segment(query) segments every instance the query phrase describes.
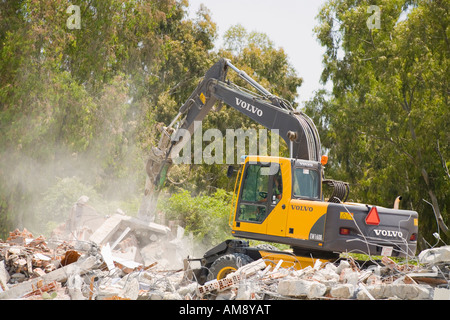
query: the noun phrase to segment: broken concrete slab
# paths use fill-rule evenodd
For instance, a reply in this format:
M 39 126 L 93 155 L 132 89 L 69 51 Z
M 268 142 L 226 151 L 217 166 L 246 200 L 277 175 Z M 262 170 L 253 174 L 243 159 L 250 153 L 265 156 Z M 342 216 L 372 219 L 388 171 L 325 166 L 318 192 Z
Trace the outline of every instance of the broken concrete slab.
M 143 268 L 142 264 L 136 262 L 132 260 L 126 260 L 119 257 L 117 257 L 113 256 L 113 258 L 114 264 L 126 274 L 132 273 L 133 271 L 142 269 Z
M 358 291 L 356 296 L 358 300 L 376 300 L 371 293 L 367 290 L 366 286 L 362 283 L 361 282 L 358 286 L 359 291 Z
M 140 253 L 139 249 L 135 246 L 133 246 L 127 248 L 123 250 L 115 250 L 112 252 L 113 258 L 118 258 L 122 260 L 122 261 L 126 260 L 131 261 L 138 263 L 142 265 L 143 260 Z
M 331 288 L 330 293 L 331 297 L 336 298 L 345 299 L 349 299 L 353 297 L 355 290 L 355 286 L 351 284 L 339 284 L 334 287 Z
M 313 299 L 321 297 L 325 294 L 327 290 L 327 286 L 325 284 L 318 282 L 312 282 L 312 283 L 309 290 L 308 291 L 307 296 L 309 299 Z
M 0 291 L 4 291 L 8 290 L 8 286 L 7 284 L 10 278 L 10 276 L 6 269 L 6 267 L 3 259 L 1 262 L 0 260 Z
M 340 275 L 342 271 L 343 270 L 347 268 L 350 268 L 351 267 L 349 262 L 346 260 L 340 260 L 339 266 L 336 269 L 336 273 Z
M 156 223 L 143 221 L 133 217 L 119 214 L 115 214 L 110 217 L 97 229 L 93 233 L 88 240 L 100 245 L 103 245 L 109 242 L 114 244 L 122 235 L 124 238 L 124 232 L 128 229 L 133 231 L 133 233 L 143 245 L 156 241 L 160 237 L 167 237 L 170 233 L 170 228 L 166 226 L 157 224 Z
M 139 282 L 137 278 L 136 277 L 124 276 L 116 285 L 122 289 L 122 290 L 119 295 L 119 297 L 120 297 L 132 300 L 137 300 L 139 293 Z
M 107 286 L 103 285 L 98 288 L 94 297 L 95 300 L 105 300 L 114 297 L 122 295 L 123 289 L 117 286 Z
M 353 268 L 345 268 L 343 269 L 342 269 L 340 274 L 339 277 L 340 282 L 345 283 L 351 284 L 355 287 L 358 283 L 360 274 L 352 269 Z
M 444 263 L 446 262 L 450 264 L 450 246 L 444 246 L 440 247 L 424 250 L 418 255 L 419 261 L 420 263 L 427 264 L 435 264 Z
M 87 298 L 83 295 L 82 290 L 83 280 L 79 274 L 79 272 L 75 272 L 74 274 L 70 275 L 67 281 L 67 285 L 68 293 L 71 298 L 71 300 L 86 300 Z
M 415 284 L 397 284 L 392 286 L 392 288 L 394 295 L 403 300 L 427 300 L 431 299 L 432 293 L 433 291 L 430 286 L 419 285 Z
M 103 260 L 105 263 L 109 271 L 111 271 L 115 269 L 114 261 L 112 255 L 112 253 L 108 242 L 106 245 L 102 246 L 101 251 L 101 253 Z
M 191 297 L 194 295 L 199 285 L 199 284 L 195 282 L 191 282 L 190 284 L 181 287 L 176 291 L 183 297 L 187 297 L 185 296 Z
M 450 289 L 444 288 L 435 288 L 433 294 L 433 300 L 450 300 Z
M 123 220 L 123 216 L 119 214 L 115 214 L 109 218 L 98 228 L 94 232 L 90 237 L 89 240 L 99 245 L 106 244 L 111 238 L 119 229 L 121 225 Z
M 278 294 L 287 296 L 292 297 L 307 297 L 311 299 L 317 298 L 323 296 L 328 288 L 323 284 L 315 281 L 311 281 L 300 279 L 297 280 L 289 279 L 287 280 L 283 280 L 279 282 L 277 290 Z
M 374 285 L 366 287 L 367 291 L 376 299 L 390 299 L 413 300 L 427 300 L 431 299 L 432 292 L 431 287 L 424 286 L 413 284 L 382 284 L 380 285 Z M 356 298 L 363 300 L 367 300 L 367 297 L 363 291 L 359 291 Z
M 324 268 L 315 271 L 311 278 L 313 280 L 315 280 L 323 283 L 330 287 L 331 287 L 338 283 L 340 276 L 335 272 L 336 268 L 336 267 L 329 263 L 327 264 L 326 264 Z
M 257 260 L 252 262 L 248 264 L 243 266 L 236 271 L 236 274 L 246 277 L 250 276 L 261 270 L 266 268 L 266 264 L 263 259 L 259 259 Z

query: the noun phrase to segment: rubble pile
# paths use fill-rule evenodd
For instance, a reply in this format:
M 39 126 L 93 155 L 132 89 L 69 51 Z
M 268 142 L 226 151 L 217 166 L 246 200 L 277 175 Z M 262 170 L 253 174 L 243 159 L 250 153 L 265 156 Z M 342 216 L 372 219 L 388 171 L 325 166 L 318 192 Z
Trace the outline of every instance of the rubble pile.
M 172 295 L 174 286 L 183 279 L 182 258 L 186 252 L 180 240 L 181 229 L 176 237 L 168 227 L 150 222 L 146 222 L 121 214 L 116 214 L 106 219 L 94 232 L 72 232 L 68 236 L 61 232 L 65 228 L 58 227 L 57 236 L 46 240 L 43 236 L 35 237 L 27 230 L 16 230 L 4 241 L 0 241 L 0 299 L 38 299 L 91 300 L 128 299 L 135 300 L 141 297 L 148 299 L 180 299 L 180 295 Z M 79 238 L 73 237 L 76 233 Z M 85 239 L 88 234 L 90 239 Z M 84 226 L 84 231 L 88 229 Z
M 45 299 L 84 300 L 246 300 L 290 299 L 367 300 L 391 299 L 414 300 L 450 299 L 450 245 L 422 251 L 414 262 L 397 263 L 387 257 L 364 266 L 350 257 L 332 263 L 315 260 L 315 264 L 299 270 L 281 267 L 282 262 L 258 260 L 243 266 L 223 279 L 209 281 L 201 285 L 192 279 L 189 264 L 183 265 L 183 261 L 191 252 L 186 243 L 183 228 L 172 228 L 152 222 L 142 221 L 119 212 L 109 217 L 97 218 L 95 227 L 84 224 L 73 230 L 60 226 L 48 240 L 41 236 L 35 237 L 26 229 L 13 231 L 5 241 L 0 240 L 0 299 L 30 300 Z
M 446 300 L 450 299 L 450 260 L 448 256 L 450 252 L 450 245 L 439 248 L 426 250 L 419 255 L 419 264 L 415 265 L 410 264 L 400 265 L 387 257 L 383 257 L 379 264 L 374 263 L 368 267 L 361 268 L 352 258 L 343 259 L 334 263 L 317 260 L 313 267 L 309 266 L 299 270 L 287 268 L 272 268 L 273 264 L 267 264 L 261 259 L 241 268 L 223 280 L 213 280 L 198 288 L 196 292 L 199 296 L 220 299 L 319 299 L 336 300 L 341 299 L 352 300 Z
M 60 297 L 65 295 L 65 290 L 62 286 L 61 282 L 67 280 L 67 271 L 71 270 L 77 264 L 79 259 L 82 255 L 86 255 L 90 256 L 93 252 L 91 245 L 76 248 L 68 242 L 49 243 L 43 236 L 35 237 L 26 229 L 21 231 L 17 229 L 9 234 L 9 237 L 5 240 L 0 242 L 0 299 L 29 298 L 29 299 L 40 298 L 50 298 L 59 295 Z M 80 260 L 80 266 L 84 266 L 87 263 L 81 261 L 85 258 Z M 92 261 L 92 258 L 87 261 Z

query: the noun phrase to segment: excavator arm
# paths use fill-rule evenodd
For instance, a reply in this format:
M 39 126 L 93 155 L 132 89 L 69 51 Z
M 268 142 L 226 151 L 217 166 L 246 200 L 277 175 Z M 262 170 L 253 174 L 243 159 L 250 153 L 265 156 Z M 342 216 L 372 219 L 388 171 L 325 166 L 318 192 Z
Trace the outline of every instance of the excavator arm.
M 182 139 L 187 130 L 192 136 L 195 128 L 194 122 L 203 120 L 217 102 L 223 102 L 247 116 L 268 129 L 276 129 L 289 147 L 291 158 L 316 161 L 320 161 L 320 138 L 313 121 L 305 114 L 295 111 L 288 102 L 272 94 L 244 72 L 236 68 L 228 59 L 221 59 L 208 70 L 203 79 L 187 100 L 180 108 L 178 114 L 167 127 L 160 125 L 161 136 L 158 146 L 151 149 L 146 167 L 147 177 L 144 200 L 139 211 L 139 217 L 144 218 L 151 218 L 155 210 L 158 195 L 163 185 L 168 171 L 172 163 L 171 155 L 179 153 L 186 143 L 190 143 L 189 139 Z M 235 72 L 250 85 L 256 89 L 256 93 L 230 83 L 226 78 L 230 69 Z

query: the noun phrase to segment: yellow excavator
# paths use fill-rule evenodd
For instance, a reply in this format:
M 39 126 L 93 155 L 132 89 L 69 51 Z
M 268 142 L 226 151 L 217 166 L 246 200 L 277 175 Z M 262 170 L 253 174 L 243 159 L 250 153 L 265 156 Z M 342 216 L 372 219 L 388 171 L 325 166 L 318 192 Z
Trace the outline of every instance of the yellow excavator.
M 180 109 L 178 114 L 169 125 L 160 127 L 161 137 L 158 146 L 152 148 L 146 167 L 147 176 L 144 200 L 138 214 L 143 219 L 154 214 L 157 198 L 175 157 L 190 140 L 185 136 L 194 133 L 196 121 L 201 121 L 217 103 L 224 103 L 269 129 L 276 129 L 289 148 L 290 158 L 255 155 L 242 156 L 239 170 L 230 165 L 227 175 L 231 177 L 237 172 L 232 208 L 229 221 L 233 238 L 223 242 L 208 251 L 200 258 L 188 258 L 187 262 L 199 262 L 201 267 L 192 271 L 199 283 L 214 279 L 222 279 L 241 266 L 261 258 L 268 264 L 282 263 L 285 267 L 303 268 L 315 263 L 317 259 L 331 261 L 339 257 L 339 253 L 348 252 L 399 257 L 414 256 L 416 251 L 418 228 L 418 212 L 398 209 L 398 197 L 393 208 L 348 202 L 349 183 L 324 178 L 324 173 L 327 157 L 322 155 L 319 135 L 313 121 L 305 114 L 297 111 L 285 100 L 272 94 L 244 72 L 236 67 L 227 59 L 221 59 L 206 72 L 204 78 Z M 227 79 L 227 74 L 230 69 L 255 89 L 251 91 L 238 86 Z M 268 244 L 251 247 L 248 240 L 255 240 L 288 245 L 292 248 L 291 252 L 281 251 Z M 328 195 L 324 197 L 324 189 L 331 190 Z

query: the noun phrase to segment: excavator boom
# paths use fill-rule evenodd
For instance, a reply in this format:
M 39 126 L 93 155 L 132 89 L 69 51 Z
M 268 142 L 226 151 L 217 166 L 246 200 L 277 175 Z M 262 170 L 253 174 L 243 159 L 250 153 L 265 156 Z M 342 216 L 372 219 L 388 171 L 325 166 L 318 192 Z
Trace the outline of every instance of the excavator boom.
M 176 116 L 167 127 L 160 126 L 161 136 L 158 146 L 151 149 L 146 167 L 147 177 L 144 200 L 139 211 L 139 217 L 151 220 L 154 213 L 159 192 L 164 183 L 165 178 L 172 163 L 172 155 L 178 155 L 180 151 L 190 139 L 182 139 L 187 130 L 192 136 L 195 129 L 195 122 L 203 120 L 217 102 L 223 102 L 247 116 L 268 129 L 276 129 L 289 147 L 291 158 L 320 161 L 320 138 L 313 121 L 306 115 L 293 109 L 291 105 L 283 99 L 272 94 L 244 72 L 235 67 L 228 59 L 221 59 L 206 72 L 204 77 L 190 96 L 180 108 Z M 226 78 L 229 69 L 235 72 L 258 92 L 253 92 L 230 83 Z

